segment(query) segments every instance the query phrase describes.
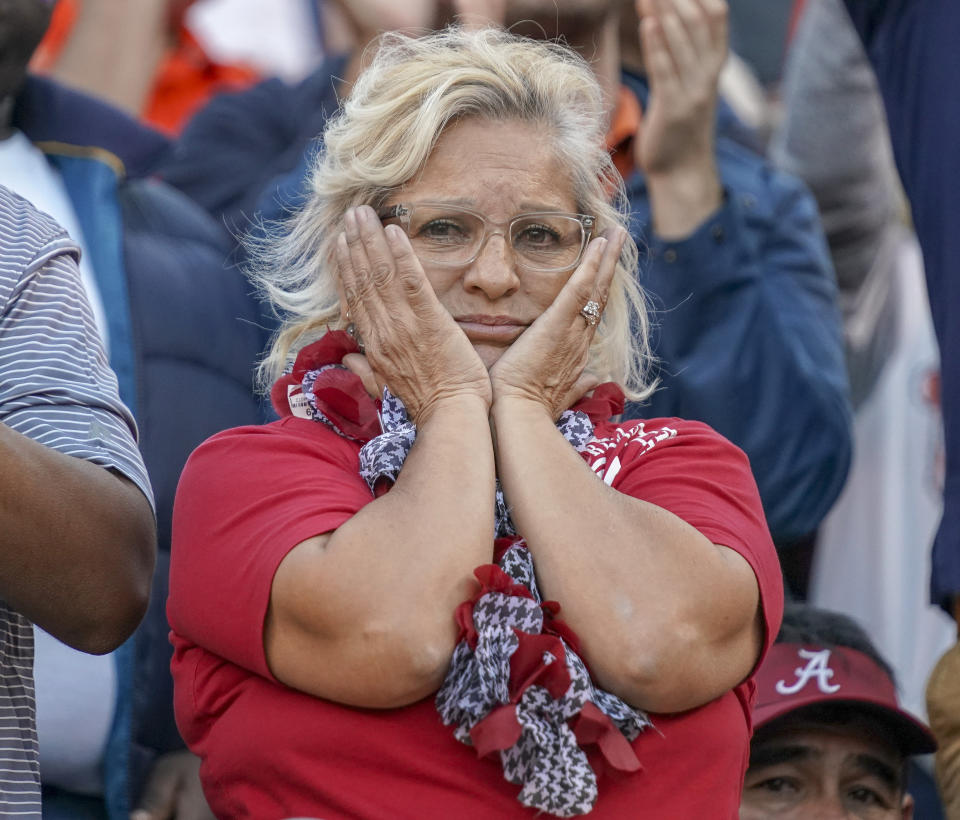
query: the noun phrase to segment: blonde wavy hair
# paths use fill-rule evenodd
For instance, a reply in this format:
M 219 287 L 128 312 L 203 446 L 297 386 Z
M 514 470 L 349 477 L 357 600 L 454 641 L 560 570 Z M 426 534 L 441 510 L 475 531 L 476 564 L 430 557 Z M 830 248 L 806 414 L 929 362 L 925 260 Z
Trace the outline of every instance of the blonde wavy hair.
M 332 328 L 342 327 L 333 248 L 346 210 L 365 203 L 378 210 L 390 195 L 419 174 L 447 126 L 467 118 L 530 123 L 541 133 L 570 175 L 579 212 L 596 216 L 596 234 L 614 225 L 627 226 L 628 209 L 622 181 L 605 146 L 607 115 L 600 87 L 587 63 L 561 44 L 529 40 L 492 27 L 476 31 L 450 28 L 419 38 L 392 33 L 380 37 L 375 56 L 327 127 L 309 176 L 308 196 L 302 208 L 252 249 L 249 275 L 283 320 L 258 373 L 261 386 L 269 386 L 299 349 Z M 589 369 L 597 378 L 618 382 L 630 399 L 642 399 L 654 389 L 646 380 L 651 361 L 646 298 L 636 279 L 638 251 L 632 239 L 626 240 L 605 309 L 592 344 Z

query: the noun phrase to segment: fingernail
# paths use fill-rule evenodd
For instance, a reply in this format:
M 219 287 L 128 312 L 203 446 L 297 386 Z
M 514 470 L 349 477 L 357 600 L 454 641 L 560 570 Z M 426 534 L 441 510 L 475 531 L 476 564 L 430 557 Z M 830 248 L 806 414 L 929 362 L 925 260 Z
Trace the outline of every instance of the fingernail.
M 402 241 L 403 231 L 396 225 L 389 225 L 385 227 L 385 233 L 388 241 L 392 246 L 396 246 L 400 245 Z
M 358 224 L 357 219 L 356 209 L 351 208 L 346 211 L 344 218 L 344 223 L 347 230 L 355 232 Z

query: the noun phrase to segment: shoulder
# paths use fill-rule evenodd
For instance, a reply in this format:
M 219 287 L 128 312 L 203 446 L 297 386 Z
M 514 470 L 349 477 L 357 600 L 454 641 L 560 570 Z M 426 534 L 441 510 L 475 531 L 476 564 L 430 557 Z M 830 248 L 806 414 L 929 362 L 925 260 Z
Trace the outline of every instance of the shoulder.
M 586 448 L 585 454 L 592 469 L 605 477 L 609 471 L 656 453 L 657 458 L 684 459 L 690 461 L 705 458 L 717 458 L 749 469 L 749 463 L 743 451 L 708 425 L 702 422 L 671 417 L 644 419 L 629 419 L 618 422 L 607 422 L 595 426 L 595 438 Z
M 767 158 L 746 147 L 735 137 L 720 131 L 716 140 L 716 153 L 718 172 L 728 195 L 734 198 L 736 207 L 743 213 L 745 218 L 776 219 L 786 211 L 808 211 L 811 218 L 817 214 L 815 200 L 804 182 L 796 176 L 773 166 Z
M 127 176 L 136 177 L 150 174 L 170 149 L 171 143 L 167 137 L 107 102 L 67 87 L 46 77 L 29 74 L 16 99 L 13 123 L 35 143 L 50 143 L 54 154 L 64 145 L 69 146 L 67 156 L 102 158 L 105 151 L 117 159 Z
M 51 217 L 37 208 L 18 194 L 0 185 L 0 246 L 3 261 L 15 256 L 21 259 L 23 254 L 29 254 L 31 259 L 40 251 L 54 242 L 67 237 L 66 231 Z
M 264 424 L 239 426 L 221 431 L 209 437 L 195 449 L 194 456 L 225 456 L 238 447 L 255 451 L 276 449 L 279 453 L 288 452 L 308 458 L 316 452 L 323 452 L 333 448 L 357 452 L 360 445 L 337 434 L 324 424 L 292 415 Z
M 217 264 L 223 265 L 223 260 L 233 248 L 233 238 L 224 226 L 216 221 L 212 216 L 183 192 L 155 177 L 127 180 L 118 187 L 119 197 L 123 210 L 125 231 L 148 238 L 158 237 L 175 242 L 186 241 L 215 252 Z
M 374 497 L 359 474 L 358 456 L 359 445 L 334 433 L 321 423 L 290 417 L 269 424 L 238 427 L 214 435 L 195 449 L 186 462 L 178 482 L 174 504 L 174 543 L 178 540 L 178 532 L 190 534 L 179 541 L 195 540 L 200 532 L 220 532 L 227 512 L 231 521 L 242 521 L 244 532 L 271 531 L 279 521 L 285 522 L 284 531 L 297 530 L 297 521 L 313 527 L 314 520 L 333 510 L 346 509 L 348 517 Z M 327 526 L 307 533 L 316 534 L 335 527 Z
M 668 510 L 702 532 L 714 543 L 731 547 L 742 553 L 774 553 L 756 483 L 746 454 L 738 447 L 704 423 L 674 418 L 638 419 L 598 427 L 583 456 L 591 468 L 607 485 L 618 491 Z
M 783 596 L 778 558 L 770 535 L 756 483 L 746 454 L 738 447 L 704 423 L 676 418 L 631 419 L 617 424 L 599 425 L 584 457 L 597 475 L 613 489 L 666 510 L 692 526 L 713 543 L 733 550 L 745 559 L 757 577 L 769 633 L 775 635 Z
M 80 253 L 76 244 L 52 217 L 38 210 L 28 201 L 0 185 L 0 307 L 6 304 L 17 285 L 54 258 L 63 255 L 73 256 L 75 262 Z
M 241 426 L 223 431 L 207 439 L 192 452 L 184 468 L 179 489 L 193 485 L 209 486 L 211 480 L 223 485 L 258 484 L 285 476 L 320 471 L 325 464 L 334 469 L 349 469 L 355 474 L 360 445 L 335 433 L 323 424 L 293 416 L 266 424 Z
M 359 444 L 338 435 L 319 422 L 289 417 L 265 425 L 238 427 L 218 433 L 199 446 L 189 457 L 177 486 L 171 536 L 171 589 L 191 590 L 194 598 L 205 595 L 208 583 L 236 583 L 240 597 L 256 591 L 246 587 L 249 572 L 259 568 L 264 585 L 258 589 L 266 596 L 278 564 L 293 547 L 312 536 L 335 530 L 374 498 L 358 471 Z M 223 562 L 235 562 L 238 556 L 245 556 L 245 567 L 231 577 Z

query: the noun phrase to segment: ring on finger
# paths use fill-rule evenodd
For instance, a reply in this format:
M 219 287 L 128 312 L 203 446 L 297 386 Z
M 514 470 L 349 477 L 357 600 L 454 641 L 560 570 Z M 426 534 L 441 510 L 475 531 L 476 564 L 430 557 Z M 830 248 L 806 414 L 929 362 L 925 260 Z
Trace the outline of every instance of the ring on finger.
M 599 320 L 601 315 L 601 309 L 599 303 L 593 300 L 590 300 L 580 309 L 579 313 L 584 319 L 588 326 L 595 326 Z

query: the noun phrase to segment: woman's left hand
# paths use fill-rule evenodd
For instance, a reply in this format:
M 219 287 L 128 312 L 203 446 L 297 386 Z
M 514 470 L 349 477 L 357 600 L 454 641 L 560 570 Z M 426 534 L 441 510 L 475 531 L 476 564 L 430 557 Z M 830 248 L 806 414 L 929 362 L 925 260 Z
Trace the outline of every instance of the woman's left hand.
M 590 324 L 580 311 L 590 302 L 596 302 L 602 315 L 621 250 L 626 239 L 626 233 L 621 227 L 591 241 L 580 264 L 550 306 L 502 355 L 490 370 L 494 402 L 513 397 L 541 403 L 554 419 L 599 383 L 599 379 L 585 370 L 597 324 Z

